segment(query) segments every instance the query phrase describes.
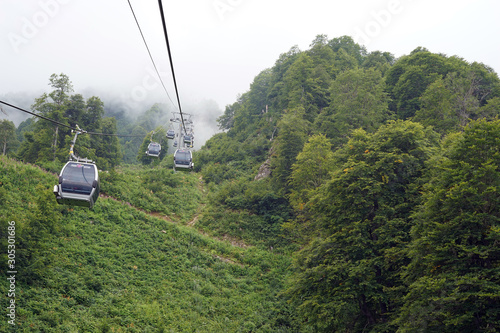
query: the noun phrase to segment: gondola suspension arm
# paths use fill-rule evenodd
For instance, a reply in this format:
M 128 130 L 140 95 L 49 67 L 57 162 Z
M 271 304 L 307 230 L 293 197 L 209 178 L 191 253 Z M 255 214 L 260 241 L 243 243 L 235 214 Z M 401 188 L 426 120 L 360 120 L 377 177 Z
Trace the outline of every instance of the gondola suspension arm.
M 77 162 L 94 163 L 92 160 L 85 158 L 81 158 L 75 155 L 74 152 L 74 148 L 77 138 L 79 134 L 88 133 L 80 128 L 77 124 L 76 126 L 76 130 L 71 130 L 72 134 L 74 132 L 75 134 L 73 139 L 71 143 L 69 155 L 70 155 L 69 160 L 73 160 Z

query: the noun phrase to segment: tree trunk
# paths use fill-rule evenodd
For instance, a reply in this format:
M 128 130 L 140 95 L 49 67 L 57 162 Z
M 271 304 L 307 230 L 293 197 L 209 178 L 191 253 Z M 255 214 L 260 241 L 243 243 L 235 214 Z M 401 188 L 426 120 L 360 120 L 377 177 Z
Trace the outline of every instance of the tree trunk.
M 54 147 L 54 162 L 56 159 L 57 143 L 58 133 L 58 126 L 56 126 L 55 134 Z
M 364 294 L 361 294 L 360 297 L 358 297 L 359 308 L 361 312 L 364 316 L 368 322 L 369 325 L 373 325 L 377 322 L 376 321 L 367 303 L 366 302 L 366 298 Z

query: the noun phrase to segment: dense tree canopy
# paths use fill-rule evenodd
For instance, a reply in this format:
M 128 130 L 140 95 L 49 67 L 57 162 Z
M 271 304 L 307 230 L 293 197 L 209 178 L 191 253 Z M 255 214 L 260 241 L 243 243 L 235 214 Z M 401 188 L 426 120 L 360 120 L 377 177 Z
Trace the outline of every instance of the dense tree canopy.
M 402 284 L 400 278 L 402 266 L 408 259 L 402 253 L 409 240 L 410 221 L 408 217 L 418 201 L 422 181 L 421 176 L 437 138 L 433 132 L 416 123 L 397 121 L 380 127 L 374 135 L 362 130 L 356 130 L 347 144 L 336 152 L 333 163 L 336 167 L 331 174 L 331 178 L 310 195 L 305 207 L 309 212 L 309 220 L 301 223 L 309 223 L 313 231 L 310 244 L 296 255 L 296 274 L 289 292 L 301 313 L 315 330 L 327 332 L 357 330 L 387 322 L 389 314 L 397 308 L 396 300 L 404 295 L 398 286 Z
M 273 175 L 273 179 L 275 183 L 283 192 L 287 192 L 292 168 L 297 156 L 301 150 L 306 140 L 308 122 L 304 120 L 304 110 L 301 106 L 296 109 L 293 109 L 284 115 L 278 124 L 278 134 L 274 144 L 275 150 L 272 161 Z
M 397 323 L 401 326 L 403 331 L 462 332 L 494 332 L 500 330 L 500 310 L 499 306 L 500 284 L 500 231 L 499 227 L 500 215 L 500 169 L 500 120 L 489 122 L 485 120 L 472 122 L 465 128 L 463 133 L 451 137 L 446 141 L 445 154 L 436 160 L 432 172 L 432 177 L 425 188 L 423 205 L 415 212 L 415 225 L 412 231 L 413 242 L 409 248 L 409 254 L 412 260 L 405 275 L 410 287 Z
M 384 90 L 385 86 L 381 73 L 373 69 L 354 69 L 347 70 L 340 74 L 331 85 L 330 89 L 332 98 L 328 108 L 317 118 L 316 123 L 322 133 L 325 133 L 337 144 L 345 143 L 350 132 L 355 129 L 362 128 L 368 131 L 372 132 L 380 126 L 385 121 L 392 118 L 388 108 L 388 103 L 387 96 Z
M 109 169 L 119 164 L 122 157 L 118 139 L 114 136 L 117 132 L 116 121 L 112 118 L 104 118 L 104 104 L 98 97 L 92 96 L 86 101 L 81 94 L 69 95 L 73 90 L 73 86 L 67 75 L 63 74 L 58 75 L 54 74 L 49 79 L 52 92 L 42 94 L 42 96 L 36 99 L 32 107 L 35 112 L 56 122 L 51 122 L 44 119 L 35 118 L 24 126 L 27 130 L 18 129 L 25 135 L 17 154 L 19 158 L 27 162 L 64 161 L 68 159 L 70 143 L 73 138 L 70 128 L 78 126 L 88 132 L 98 132 L 106 135 L 93 135 L 89 137 L 85 134 L 78 136 L 75 152 L 79 156 L 97 161 L 101 169 Z
M 456 147 L 459 134 L 481 118 L 483 126 L 494 123 L 499 111 L 498 87 L 500 82 L 496 73 L 483 64 L 467 62 L 459 57 L 433 53 L 421 47 L 398 59 L 387 52 L 367 52 L 348 37 L 331 39 L 319 34 L 306 52 L 294 48 L 281 56 L 272 68 L 261 73 L 250 90 L 229 107 L 220 121 L 226 134 L 206 144 L 211 153 L 222 147 L 234 153 L 242 142 L 255 139 L 254 134 L 268 138 L 272 143 L 270 151 L 271 181 L 275 193 L 287 199 L 295 214 L 282 225 L 290 238 L 303 246 L 294 256 L 295 262 L 286 294 L 296 310 L 305 331 L 346 332 L 377 331 L 383 332 L 432 330 L 439 331 L 495 331 L 499 321 L 495 306 L 498 281 L 484 276 L 498 276 L 497 254 L 490 246 L 487 250 L 479 246 L 495 244 L 498 221 L 491 217 L 484 220 L 480 207 L 493 207 L 496 203 L 490 201 L 498 190 L 498 183 L 488 183 L 496 178 L 495 162 L 484 160 L 471 169 L 475 176 L 465 192 L 455 193 L 454 200 L 472 198 L 478 190 L 485 195 L 476 197 L 474 204 L 458 204 L 446 214 L 441 212 L 447 208 L 441 200 L 430 210 L 428 200 L 439 193 L 435 187 L 438 174 L 448 178 L 450 168 L 461 175 L 468 168 L 462 159 L 450 165 L 449 156 Z M 445 275 L 430 279 L 428 273 L 438 274 L 450 251 L 461 258 L 471 256 L 472 269 L 449 265 Z M 466 207 L 471 208 L 466 218 L 474 223 L 442 227 L 430 217 L 460 216 Z M 494 150 L 475 143 L 464 148 L 462 157 L 479 155 L 481 150 L 495 156 Z M 220 185 L 238 178 L 240 173 L 218 173 Z M 261 102 L 265 101 L 267 113 L 262 112 L 263 107 L 249 96 L 259 96 Z M 443 191 L 460 188 L 458 184 L 443 184 Z M 259 157 L 259 173 L 270 164 Z M 467 227 L 463 240 L 455 231 Z M 482 239 L 465 248 L 475 237 Z M 439 289 L 444 287 L 441 298 L 437 297 Z M 462 271 L 470 282 L 460 278 Z M 445 244 L 441 242 L 453 240 L 458 243 Z M 451 236 L 443 237 L 446 229 Z M 488 175 L 481 168 L 488 168 Z

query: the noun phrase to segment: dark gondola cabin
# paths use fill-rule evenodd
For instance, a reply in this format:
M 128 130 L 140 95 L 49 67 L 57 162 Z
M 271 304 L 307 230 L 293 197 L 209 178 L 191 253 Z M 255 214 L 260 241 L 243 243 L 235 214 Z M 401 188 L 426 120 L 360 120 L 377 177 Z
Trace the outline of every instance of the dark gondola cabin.
M 168 130 L 166 134 L 167 139 L 174 139 L 175 135 L 175 131 L 173 130 Z
M 161 149 L 161 145 L 160 144 L 155 142 L 151 142 L 148 146 L 148 148 L 146 152 L 146 155 L 154 157 L 159 157 Z
M 184 135 L 184 142 L 187 143 L 191 143 L 192 139 L 192 136 L 188 134 Z
M 189 171 L 193 169 L 194 165 L 194 164 L 192 160 L 192 154 L 190 150 L 180 149 L 179 149 L 175 151 L 174 158 L 174 166 L 175 170 L 182 170 Z
M 54 193 L 59 204 L 63 204 L 77 206 L 82 206 L 92 208 L 99 196 L 100 187 L 99 183 L 98 170 L 96 165 L 92 163 L 85 163 L 73 161 L 68 161 L 61 171 L 59 178 L 59 184 L 54 186 Z

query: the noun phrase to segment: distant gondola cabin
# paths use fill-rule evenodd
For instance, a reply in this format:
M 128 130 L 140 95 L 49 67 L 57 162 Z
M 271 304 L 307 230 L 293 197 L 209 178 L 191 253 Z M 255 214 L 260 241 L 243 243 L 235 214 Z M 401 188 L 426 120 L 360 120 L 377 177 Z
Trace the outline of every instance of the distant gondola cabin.
M 174 154 L 174 166 L 175 170 L 182 170 L 189 171 L 193 169 L 194 165 L 191 151 L 186 149 L 177 149 Z
M 154 157 L 158 157 L 160 154 L 161 149 L 161 145 L 160 144 L 155 142 L 151 142 L 148 146 L 146 153 L 146 155 Z
M 175 135 L 175 131 L 173 130 L 168 130 L 166 134 L 167 139 L 174 139 Z

